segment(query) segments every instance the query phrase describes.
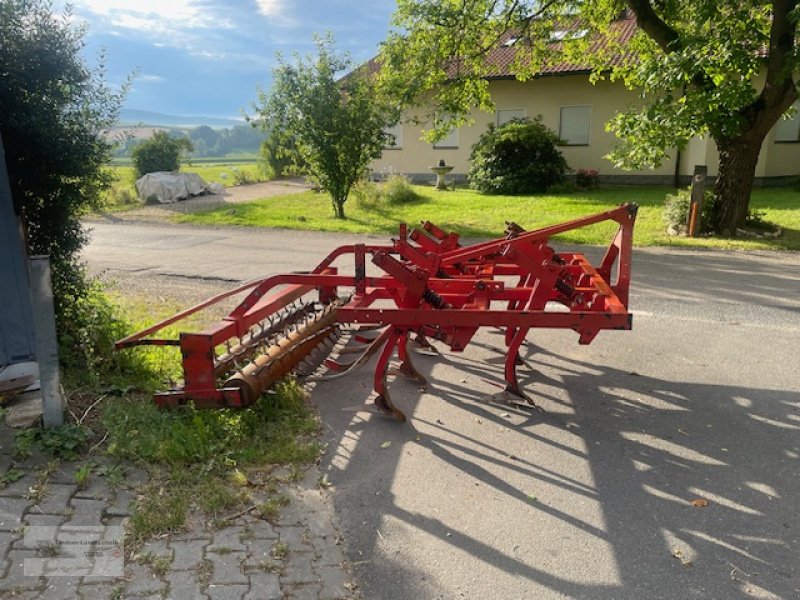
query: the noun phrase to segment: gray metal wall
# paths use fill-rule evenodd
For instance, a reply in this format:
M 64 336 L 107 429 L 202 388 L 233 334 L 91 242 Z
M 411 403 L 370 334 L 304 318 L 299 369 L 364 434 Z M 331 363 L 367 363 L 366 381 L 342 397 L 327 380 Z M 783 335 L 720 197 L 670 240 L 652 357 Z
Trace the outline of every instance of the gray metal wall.
M 35 350 L 34 329 L 27 268 L 27 260 L 17 220 L 14 213 L 2 139 L 0 135 L 0 369 L 8 365 L 33 360 Z

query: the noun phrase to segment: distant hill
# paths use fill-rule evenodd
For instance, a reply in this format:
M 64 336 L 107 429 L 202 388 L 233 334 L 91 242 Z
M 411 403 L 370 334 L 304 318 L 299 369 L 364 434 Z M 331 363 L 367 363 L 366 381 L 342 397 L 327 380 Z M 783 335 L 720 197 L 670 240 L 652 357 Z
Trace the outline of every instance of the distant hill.
M 150 126 L 173 127 L 194 127 L 202 125 L 213 127 L 227 128 L 244 124 L 244 121 L 235 119 L 204 116 L 170 115 L 156 112 L 136 109 L 122 109 L 118 122 L 119 126 L 127 126 L 140 124 Z

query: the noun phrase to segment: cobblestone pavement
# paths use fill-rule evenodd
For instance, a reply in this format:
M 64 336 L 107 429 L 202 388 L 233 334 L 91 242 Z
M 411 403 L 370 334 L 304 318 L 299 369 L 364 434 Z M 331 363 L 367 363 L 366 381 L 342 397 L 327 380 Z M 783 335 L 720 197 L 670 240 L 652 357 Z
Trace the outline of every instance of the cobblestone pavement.
M 115 222 L 122 221 L 147 221 L 168 222 L 177 214 L 186 214 L 230 204 L 242 203 L 279 195 L 299 193 L 310 189 L 303 178 L 288 178 L 280 180 L 235 186 L 225 188 L 224 194 L 211 194 L 198 196 L 170 204 L 160 204 L 144 206 L 128 210 L 89 216 L 86 221 L 99 220 Z
M 62 545 L 72 531 L 120 531 L 106 528 L 120 527 L 130 516 L 137 488 L 147 481 L 147 472 L 132 466 L 125 467 L 124 483 L 112 489 L 105 477 L 93 476 L 85 488 L 80 490 L 75 478 L 76 463 L 55 463 L 37 453 L 21 461 L 13 459 L 13 432 L 4 426 L 0 428 L 0 477 L 5 484 L 0 491 L 0 598 L 85 600 L 132 599 L 208 600 L 331 599 L 357 598 L 326 492 L 318 486 L 320 471 L 312 465 L 301 482 L 281 484 L 290 501 L 273 524 L 247 512 L 230 515 L 224 522 L 203 523 L 194 515 L 185 531 L 148 542 L 131 554 L 129 548 L 124 554 L 124 577 L 103 575 L 114 566 L 95 558 L 94 569 L 69 564 L 63 569 L 73 575 L 43 577 L 30 574 L 42 561 L 59 559 L 59 546 L 54 542 L 45 545 L 30 538 L 44 526 Z M 103 456 L 91 459 L 100 465 L 108 462 Z

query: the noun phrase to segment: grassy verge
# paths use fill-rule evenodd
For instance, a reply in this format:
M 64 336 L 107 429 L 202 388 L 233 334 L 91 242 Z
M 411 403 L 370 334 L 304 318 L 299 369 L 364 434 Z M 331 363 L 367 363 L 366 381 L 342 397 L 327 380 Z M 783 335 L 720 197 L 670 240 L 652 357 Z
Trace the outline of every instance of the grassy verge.
M 176 347 L 145 347 L 122 352 L 112 352 L 112 341 L 174 313 L 178 306 L 172 301 L 118 296 L 96 288 L 86 302 L 91 317 L 78 344 L 64 346 L 61 358 L 66 358 L 62 380 L 72 421 L 63 428 L 48 430 L 34 428 L 17 433 L 15 451 L 20 458 L 41 452 L 44 461 L 38 494 L 44 495 L 49 475 L 59 466 L 58 461 L 75 461 L 75 484 L 85 487 L 93 476 L 107 477 L 110 485 L 125 485 L 125 471 L 131 463 L 147 471 L 150 481 L 136 489 L 138 499 L 128 527 L 129 546 L 134 550 L 149 537 L 182 530 L 189 520 L 221 525 L 229 523 L 225 516 L 244 508 L 265 519 L 274 519 L 289 499 L 280 493 L 280 483 L 303 476 L 305 466 L 318 456 L 320 449 L 317 439 L 319 419 L 307 403 L 304 391 L 294 381 L 285 381 L 248 409 L 197 410 L 191 405 L 172 410 L 159 410 L 152 401 L 152 390 L 180 377 L 180 355 Z M 17 468 L 0 475 L 0 488 L 25 475 Z M 165 337 L 175 337 L 178 331 L 173 326 L 162 331 Z M 203 326 L 203 316 L 183 326 Z M 127 315 L 125 321 L 114 317 L 119 314 Z
M 662 213 L 664 197 L 673 190 L 663 187 L 620 187 L 558 195 L 520 196 L 486 196 L 470 190 L 437 192 L 431 187 L 413 186 L 420 198 L 414 202 L 403 204 L 382 203 L 362 204 L 349 200 L 345 206 L 348 218 L 342 221 L 333 217 L 329 197 L 325 194 L 310 192 L 294 195 L 274 197 L 254 202 L 177 216 L 179 222 L 215 225 L 232 225 L 362 233 L 395 233 L 399 221 L 414 224 L 422 220 L 429 220 L 446 229 L 455 231 L 466 237 L 495 237 L 501 234 L 507 221 L 513 221 L 529 229 L 565 221 L 612 208 L 624 202 L 637 202 L 640 207 L 635 233 L 635 244 L 641 246 L 693 246 L 735 249 L 767 249 L 800 250 L 800 192 L 788 189 L 758 189 L 753 192 L 752 208 L 762 211 L 764 219 L 779 224 L 784 230 L 783 237 L 773 240 L 730 239 L 717 237 L 688 239 L 666 235 Z M 555 239 L 568 243 L 605 244 L 614 229 L 613 225 L 605 224 L 570 232 Z
M 204 521 L 220 521 L 223 515 L 250 505 L 266 518 L 274 518 L 284 498 L 278 492 L 279 477 L 274 472 L 281 465 L 294 466 L 287 477 L 302 473 L 298 466 L 313 462 L 320 450 L 315 435 L 319 426 L 317 416 L 307 407 L 303 390 L 292 382 L 285 382 L 248 409 L 195 410 L 191 405 L 172 410 L 157 409 L 149 397 L 129 397 L 107 405 L 103 414 L 103 422 L 108 434 L 107 450 L 110 455 L 148 465 L 152 480 L 143 490 L 130 524 L 131 537 L 134 544 L 155 535 L 182 530 L 190 514 L 203 514 Z

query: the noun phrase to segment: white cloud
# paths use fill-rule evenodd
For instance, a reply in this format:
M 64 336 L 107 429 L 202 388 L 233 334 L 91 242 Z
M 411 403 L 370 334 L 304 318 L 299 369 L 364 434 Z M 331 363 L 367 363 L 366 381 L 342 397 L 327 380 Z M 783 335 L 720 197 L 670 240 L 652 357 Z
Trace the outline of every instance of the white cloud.
M 284 8 L 282 0 L 255 0 L 260 13 L 268 17 L 282 16 Z
M 288 14 L 288 10 L 285 4 L 285 0 L 255 0 L 259 13 L 265 17 L 273 24 L 282 27 L 296 27 L 299 23 L 297 20 Z
M 81 0 L 79 7 L 99 16 L 108 17 L 112 23 L 122 27 L 138 28 L 144 25 L 148 29 L 148 23 L 163 21 L 179 25 L 181 29 L 207 28 L 219 25 L 215 17 L 197 3 L 190 0 Z
M 208 32 L 235 28 L 234 22 L 223 12 L 223 6 L 214 6 L 213 2 L 193 0 L 82 0 L 74 7 L 100 26 L 107 34 L 129 37 L 133 36 L 150 42 L 159 47 L 172 47 L 187 50 L 192 54 L 207 58 L 211 56 L 218 57 L 220 53 L 209 50 Z
M 136 80 L 143 82 L 152 83 L 158 83 L 163 82 L 166 80 L 164 76 L 149 74 L 141 74 L 136 76 Z

